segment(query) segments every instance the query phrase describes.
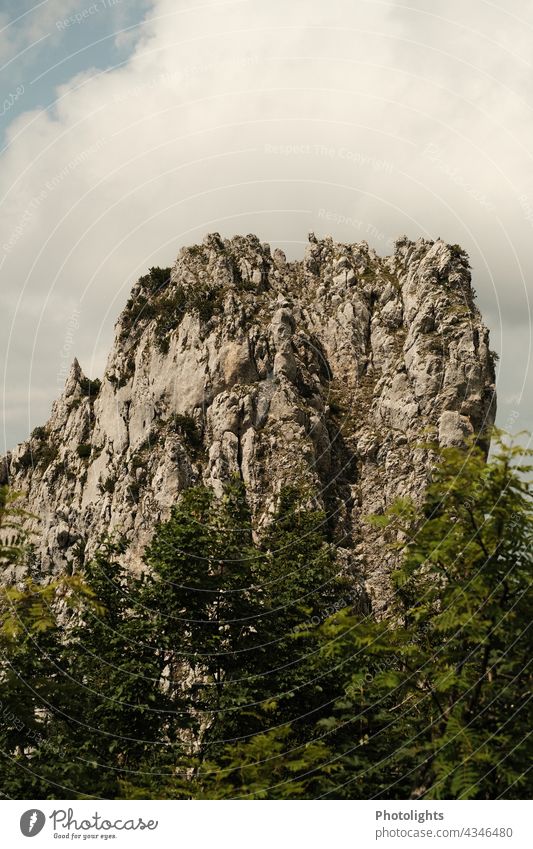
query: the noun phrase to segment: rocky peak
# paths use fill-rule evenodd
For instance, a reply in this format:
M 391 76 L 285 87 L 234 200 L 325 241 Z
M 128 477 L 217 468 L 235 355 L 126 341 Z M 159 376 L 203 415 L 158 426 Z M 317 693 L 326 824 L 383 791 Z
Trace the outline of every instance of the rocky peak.
M 50 420 L 4 460 L 13 487 L 26 493 L 29 509 L 40 517 L 40 546 L 35 567 L 42 571 L 70 569 L 93 552 L 103 534 L 122 533 L 128 544 L 127 559 L 135 569 L 156 521 L 165 518 L 182 490 L 202 480 L 219 492 L 230 474 L 239 473 L 246 486 L 258 534 L 269 519 L 280 486 L 291 482 L 307 486 L 312 498 L 326 510 L 332 534 L 355 581 L 363 581 L 378 607 L 387 597 L 389 559 L 378 536 L 362 522 L 367 514 L 382 510 L 398 495 L 421 497 L 430 466 L 428 450 L 422 445 L 432 433 L 441 445 L 460 444 L 468 434 L 480 434 L 494 422 L 494 365 L 486 330 L 474 302 L 468 258 L 459 246 L 438 241 L 398 239 L 393 256 L 381 258 L 366 243 L 344 244 L 310 234 L 303 260 L 292 262 L 253 235 L 223 239 L 215 232 L 198 245 L 182 248 L 172 269 L 153 269 L 137 282 L 117 323 L 115 339 L 102 382 L 88 380 L 75 360 L 62 395 L 54 404 Z

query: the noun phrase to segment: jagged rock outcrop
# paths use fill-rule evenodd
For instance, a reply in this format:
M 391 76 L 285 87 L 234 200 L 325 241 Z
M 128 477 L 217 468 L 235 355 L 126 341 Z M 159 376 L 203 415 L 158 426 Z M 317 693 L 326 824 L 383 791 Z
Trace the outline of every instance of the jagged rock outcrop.
M 302 262 L 287 262 L 283 253 L 251 236 L 224 240 L 212 233 L 198 246 L 182 249 L 170 275 L 154 270 L 136 284 L 116 327 L 115 341 L 102 382 L 88 380 L 75 360 L 62 395 L 55 403 L 49 421 L 5 459 L 3 475 L 15 489 L 26 492 L 28 509 L 40 517 L 40 539 L 35 568 L 45 573 L 70 568 L 92 552 L 103 534 L 119 531 L 130 544 L 126 557 L 134 569 L 154 528 L 185 488 L 202 480 L 219 491 L 228 475 L 238 473 L 245 482 L 258 531 L 268 522 L 279 486 L 292 482 L 308 486 L 310 495 L 326 509 L 330 526 L 348 571 L 363 580 L 378 607 L 386 597 L 389 560 L 377 534 L 362 523 L 367 514 L 381 511 L 399 495 L 421 497 L 432 460 L 422 443 L 437 437 L 441 445 L 460 444 L 468 434 L 480 434 L 493 423 L 495 408 L 493 359 L 488 344 L 488 333 L 475 306 L 467 257 L 460 248 L 437 241 L 399 239 L 393 256 L 380 258 L 365 242 L 347 245 L 311 236 Z

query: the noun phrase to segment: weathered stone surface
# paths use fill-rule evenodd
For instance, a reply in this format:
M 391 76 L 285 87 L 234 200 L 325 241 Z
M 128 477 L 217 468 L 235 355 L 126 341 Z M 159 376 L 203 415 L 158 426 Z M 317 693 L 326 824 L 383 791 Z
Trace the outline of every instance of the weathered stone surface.
M 360 584 L 363 579 L 376 607 L 386 605 L 390 560 L 377 533 L 363 524 L 366 514 L 384 509 L 399 495 L 422 496 L 430 462 L 425 444 L 432 433 L 444 445 L 456 445 L 470 433 L 478 434 L 492 423 L 495 411 L 493 359 L 488 346 L 488 333 L 474 304 L 467 258 L 457 247 L 437 241 L 399 239 L 393 256 L 381 258 L 364 243 L 345 245 L 311 235 L 303 261 L 292 263 L 253 236 L 224 240 L 212 233 L 198 246 L 181 250 L 168 282 L 140 279 L 116 327 L 116 338 L 100 388 L 88 382 L 75 360 L 62 396 L 55 403 L 48 423 L 0 463 L 2 478 L 27 494 L 28 509 L 41 518 L 37 565 L 44 573 L 74 567 L 78 558 L 91 555 L 103 534 L 121 532 L 129 543 L 126 559 L 136 569 L 155 522 L 165 517 L 183 489 L 202 480 L 220 491 L 229 474 L 240 474 L 247 487 L 258 532 L 270 516 L 280 486 L 292 482 L 308 485 L 328 514 L 346 566 Z

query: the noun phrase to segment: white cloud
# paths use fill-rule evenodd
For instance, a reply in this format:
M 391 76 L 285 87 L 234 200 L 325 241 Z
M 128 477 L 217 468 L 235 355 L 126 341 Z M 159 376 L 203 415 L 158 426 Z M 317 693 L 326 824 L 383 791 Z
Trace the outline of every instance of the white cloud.
M 493 344 L 501 349 L 506 398 L 516 397 L 527 370 L 529 321 L 526 287 L 530 278 L 533 197 L 531 88 L 528 44 L 533 15 L 525 23 L 512 16 L 525 13 L 514 1 L 502 11 L 483 1 L 435 3 L 413 11 L 398 3 L 332 0 L 327 5 L 315 0 L 193 3 L 156 0 L 130 61 L 108 73 L 86 72 L 62 86 L 52 112 L 22 116 L 11 125 L 0 178 L 2 205 L 2 308 L 11 335 L 6 353 L 6 399 L 17 397 L 17 417 L 10 423 L 8 441 L 24 436 L 29 424 L 44 420 L 56 391 L 63 339 L 73 309 L 81 310 L 75 350 L 88 373 L 101 370 L 110 342 L 113 323 L 134 279 L 150 264 L 171 264 L 180 245 L 200 239 L 207 229 L 229 234 L 254 231 L 298 256 L 309 229 L 353 242 L 365 238 L 386 254 L 388 242 L 399 234 L 441 236 L 464 245 L 471 253 L 481 303 L 493 329 Z M 27 388 L 32 407 L 22 415 L 19 404 Z M 522 400 L 523 421 L 531 425 L 532 413 Z

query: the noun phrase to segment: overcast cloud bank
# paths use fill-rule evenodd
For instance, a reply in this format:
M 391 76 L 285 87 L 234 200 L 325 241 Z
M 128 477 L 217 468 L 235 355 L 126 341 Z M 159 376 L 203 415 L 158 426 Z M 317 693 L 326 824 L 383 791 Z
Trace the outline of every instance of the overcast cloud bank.
M 532 9 L 512 0 L 501 7 L 481 0 L 409 4 L 377 0 L 292 2 L 249 0 L 188 5 L 174 0 L 154 0 L 141 26 L 114 34 L 117 51 L 130 43 L 130 57 L 106 72 L 91 66 L 60 85 L 52 108 L 4 115 L 7 128 L 0 175 L 4 404 L 3 449 L 26 437 L 32 427 L 44 421 L 64 379 L 65 345 L 92 377 L 102 374 L 115 320 L 135 279 L 151 265 L 171 265 L 179 248 L 216 229 L 224 235 L 253 232 L 294 257 L 301 256 L 308 231 L 346 241 L 368 240 L 380 254 L 390 253 L 396 236 L 442 238 L 465 247 L 470 254 L 479 303 L 500 357 L 499 388 L 500 426 L 532 429 L 530 305 L 533 226 L 533 171 L 531 164 L 533 77 L 531 71 Z M 53 31 L 52 44 L 63 36 L 56 23 L 83 11 L 82 5 L 49 0 L 39 25 L 27 14 L 27 30 L 17 49 Z M 54 50 L 42 53 L 42 80 L 54 64 Z M 75 23 L 80 38 L 93 13 Z M 111 6 L 97 10 L 99 15 L 111 14 Z

